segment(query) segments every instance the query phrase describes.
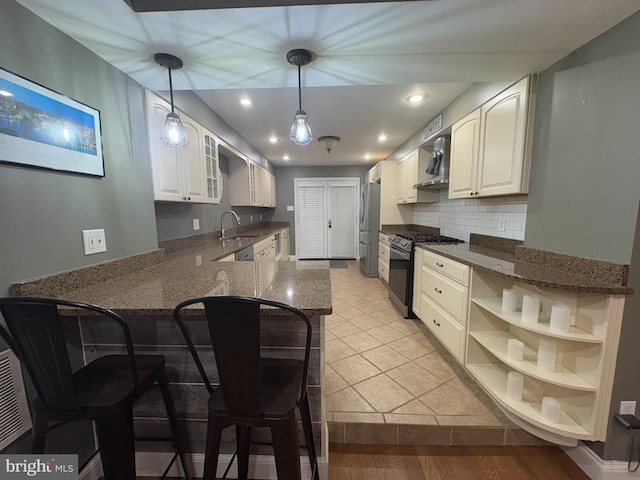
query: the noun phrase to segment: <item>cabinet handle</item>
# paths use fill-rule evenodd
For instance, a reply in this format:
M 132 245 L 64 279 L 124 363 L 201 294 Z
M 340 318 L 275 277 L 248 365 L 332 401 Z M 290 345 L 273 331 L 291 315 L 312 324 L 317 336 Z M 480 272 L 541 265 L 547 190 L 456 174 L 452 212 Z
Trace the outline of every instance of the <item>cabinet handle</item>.
M 187 200 L 187 198 L 186 197 L 182 197 L 183 200 Z
M 438 262 L 436 262 L 436 266 L 439 266 L 437 267 L 443 268 L 444 266 L 444 265 Z
M 470 192 L 470 196 L 473 196 L 474 194 L 474 192 Z
M 435 320 L 437 319 L 433 319 L 433 323 L 437 326 L 439 327 L 440 325 L 440 323 Z
M 441 294 L 442 292 L 442 290 L 441 290 L 436 287 L 434 289 L 437 293 Z

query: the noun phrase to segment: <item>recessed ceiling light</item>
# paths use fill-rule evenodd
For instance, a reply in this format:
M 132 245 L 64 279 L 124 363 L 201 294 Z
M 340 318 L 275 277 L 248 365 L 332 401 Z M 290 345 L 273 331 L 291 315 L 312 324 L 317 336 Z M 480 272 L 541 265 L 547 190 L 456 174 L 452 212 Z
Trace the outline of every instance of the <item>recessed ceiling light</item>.
M 366 160 L 370 160 L 371 156 L 369 154 L 365 154 L 364 159 Z
M 0 90 L 0 95 L 3 96 L 8 97 L 12 97 L 13 95 L 12 93 L 4 90 Z
M 378 139 L 379 143 L 380 141 L 381 143 L 386 141 L 388 137 L 384 134 L 380 134 L 377 139 Z
M 272 136 L 268 138 L 268 141 L 273 144 L 278 143 L 279 139 L 277 137 L 273 136 Z
M 422 94 L 415 94 L 408 97 L 407 100 L 410 103 L 416 104 L 422 102 L 425 98 L 426 97 Z
M 291 158 L 289 156 L 285 154 L 283 157 L 284 162 L 285 161 L 287 161 Z
M 246 97 L 242 97 L 240 100 L 240 104 L 244 106 L 251 106 L 252 104 L 252 100 Z

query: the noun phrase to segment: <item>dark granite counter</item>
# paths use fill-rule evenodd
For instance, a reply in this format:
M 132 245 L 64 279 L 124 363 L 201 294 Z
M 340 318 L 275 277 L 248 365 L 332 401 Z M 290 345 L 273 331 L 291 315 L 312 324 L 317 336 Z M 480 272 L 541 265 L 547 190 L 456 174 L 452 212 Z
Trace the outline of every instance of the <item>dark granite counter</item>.
M 592 277 L 572 274 L 565 271 L 549 268 L 537 264 L 520 261 L 515 253 L 468 243 L 461 244 L 420 244 L 418 247 L 441 255 L 469 266 L 479 271 L 483 271 L 527 284 L 573 292 L 616 294 L 625 295 L 633 292 L 628 286 L 603 281 L 597 275 Z
M 259 262 L 213 262 L 220 255 L 218 246 L 209 248 L 193 247 L 178 254 L 174 254 L 163 263 L 135 272 L 120 276 L 99 284 L 67 293 L 64 298 L 72 300 L 97 304 L 130 315 L 161 314 L 171 313 L 176 305 L 186 299 L 210 295 L 233 295 L 256 296 L 289 304 L 310 314 L 324 315 L 331 313 L 331 288 L 328 262 L 263 261 Z

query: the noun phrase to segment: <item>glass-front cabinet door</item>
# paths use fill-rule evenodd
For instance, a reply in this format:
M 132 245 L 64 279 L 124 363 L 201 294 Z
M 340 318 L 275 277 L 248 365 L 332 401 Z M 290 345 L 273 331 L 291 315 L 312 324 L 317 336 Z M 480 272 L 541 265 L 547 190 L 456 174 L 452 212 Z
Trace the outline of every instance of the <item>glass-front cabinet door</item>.
M 220 203 L 222 196 L 222 178 L 219 166 L 218 149 L 218 138 L 209 132 L 205 131 L 203 132 L 204 150 L 204 158 L 206 173 L 205 177 L 206 185 L 206 192 L 207 198 L 210 203 Z

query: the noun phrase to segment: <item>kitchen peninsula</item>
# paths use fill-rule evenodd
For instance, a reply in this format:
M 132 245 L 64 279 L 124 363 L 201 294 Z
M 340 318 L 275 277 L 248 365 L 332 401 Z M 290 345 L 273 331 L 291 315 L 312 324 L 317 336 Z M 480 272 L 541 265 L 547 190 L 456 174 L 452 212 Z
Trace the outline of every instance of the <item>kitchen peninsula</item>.
M 292 305 L 306 313 L 312 321 L 313 333 L 308 385 L 319 463 L 326 465 L 328 441 L 322 420 L 322 384 L 321 371 L 324 316 L 332 313 L 329 262 L 264 261 L 244 262 L 214 261 L 242 245 L 221 247 L 222 241 L 216 240 L 169 253 L 160 263 L 119 275 L 117 266 L 109 274 L 110 278 L 84 288 L 77 288 L 82 282 L 82 272 L 65 272 L 29 282 L 13 284 L 13 295 L 28 295 L 55 296 L 77 301 L 97 304 L 116 311 L 128 321 L 136 351 L 140 354 L 161 354 L 166 357 L 168 373 L 178 414 L 187 430 L 197 472 L 204 451 L 207 413 L 207 394 L 172 316 L 174 307 L 183 300 L 208 295 L 239 295 L 260 297 Z M 110 329 L 99 321 L 73 318 L 72 323 L 78 326 L 83 356 L 87 362 L 101 355 L 122 351 L 122 341 L 112 336 Z M 142 400 L 135 406 L 136 436 L 163 436 L 168 425 L 159 402 Z M 198 347 L 209 344 L 206 327 L 202 317 L 196 314 L 190 323 L 194 340 Z M 282 331 L 267 332 L 271 352 L 293 352 L 292 346 L 283 342 Z M 235 452 L 233 429 L 227 429 L 223 436 L 222 455 Z M 255 440 L 268 440 L 268 433 L 255 428 Z M 271 447 L 258 447 L 257 454 L 272 455 Z M 143 443 L 139 449 L 147 447 L 148 451 L 157 452 L 160 447 L 157 443 L 148 447 Z M 210 367 L 213 363 L 213 356 L 205 353 L 203 359 Z M 74 286 L 73 290 L 64 290 L 64 284 Z M 108 269 L 110 264 L 104 263 L 103 268 Z

